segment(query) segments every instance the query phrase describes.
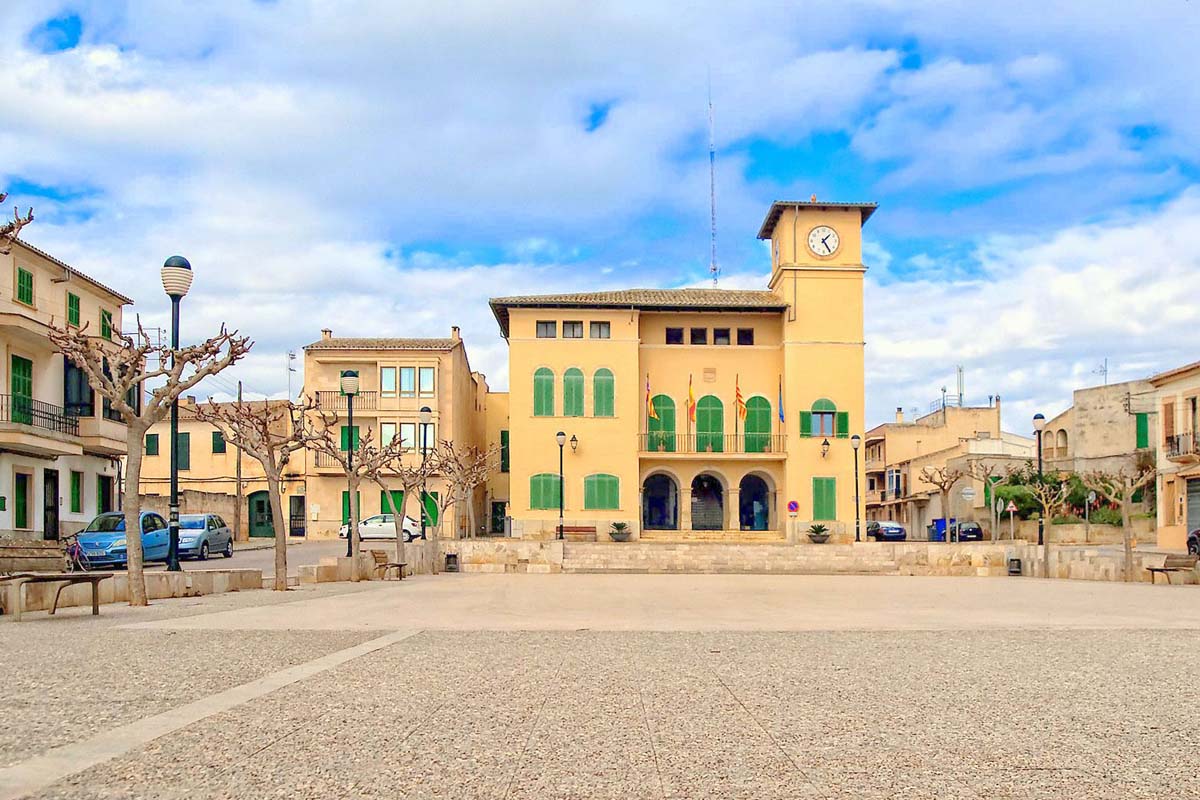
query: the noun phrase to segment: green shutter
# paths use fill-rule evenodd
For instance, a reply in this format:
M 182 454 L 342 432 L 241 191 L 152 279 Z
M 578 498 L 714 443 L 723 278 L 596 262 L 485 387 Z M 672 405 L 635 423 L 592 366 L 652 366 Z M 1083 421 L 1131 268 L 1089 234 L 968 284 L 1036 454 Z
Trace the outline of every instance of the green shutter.
M 619 508 L 619 480 L 616 476 L 604 474 L 597 474 L 586 477 L 584 484 L 585 491 L 584 508 L 588 510 L 613 510 Z
M 82 513 L 82 496 L 83 472 L 73 471 L 70 474 L 70 509 L 72 513 Z
M 111 339 L 112 331 L 112 312 L 105 310 L 101 310 L 101 336 L 107 339 Z
M 848 412 L 837 412 L 836 417 L 836 438 L 847 438 L 849 434 L 849 417 Z
M 593 380 L 593 417 L 613 417 L 615 408 L 614 399 L 615 380 L 612 371 L 606 368 L 601 368 L 595 372 Z
M 534 416 L 554 416 L 555 412 L 554 393 L 554 373 L 549 369 L 544 367 L 538 369 L 534 375 Z
M 422 517 L 426 526 L 435 526 L 438 521 L 438 492 L 429 492 L 424 494 L 422 506 Z
M 652 398 L 652 403 L 658 418 L 649 417 L 647 421 L 648 439 L 647 446 L 649 451 L 658 452 L 674 452 L 676 448 L 675 433 L 675 405 L 673 400 L 665 395 L 657 395 Z
M 1149 440 L 1148 413 L 1137 413 L 1135 417 L 1136 423 L 1136 448 L 1141 449 L 1149 447 Z
M 226 447 L 226 442 L 223 433 L 220 431 L 212 431 L 212 454 L 222 454 L 227 452 Z
M 80 308 L 80 297 L 72 293 L 68 293 L 67 298 L 68 323 L 73 326 L 78 327 L 80 324 L 81 315 Z
M 500 430 L 500 472 L 505 473 L 510 472 L 510 435 L 508 430 Z
M 179 453 L 178 458 L 178 469 L 182 471 L 190 469 L 190 433 L 184 432 L 178 433 L 177 445 Z
M 352 430 L 352 435 L 350 426 L 343 425 L 341 428 L 341 449 L 344 451 L 353 450 L 357 451 L 360 443 L 360 435 L 359 426 L 355 425 Z M 351 444 L 351 438 L 353 443 Z
M 404 492 L 401 490 L 392 490 L 391 493 L 395 506 L 395 513 L 399 514 L 403 512 L 403 502 Z M 388 502 L 388 492 L 380 490 L 380 513 L 387 514 L 393 514 L 392 509 Z
M 155 456 L 159 455 L 159 434 L 147 434 L 145 437 L 145 454 L 149 456 Z
M 349 494 L 348 490 L 342 490 L 342 524 L 350 524 L 350 509 Z M 356 506 L 359 513 L 359 520 L 361 523 L 361 494 L 358 492 L 355 493 Z
M 724 439 L 723 434 L 723 404 L 716 396 L 706 395 L 698 400 L 696 411 L 696 452 L 723 452 Z
M 28 305 L 32 305 L 34 297 L 33 288 L 33 276 L 31 272 L 22 268 L 18 268 L 17 281 L 17 298 L 19 302 Z
M 812 481 L 813 491 L 813 521 L 830 521 L 836 519 L 836 478 L 828 478 L 814 477 Z
M 800 429 L 800 437 L 812 437 L 812 413 L 809 411 L 799 411 Z
M 563 407 L 563 415 L 570 417 L 579 417 L 584 415 L 584 374 L 579 368 L 568 368 L 564 374 Z
M 530 508 L 536 510 L 550 510 L 559 508 L 559 480 L 557 474 L 544 473 L 530 477 Z
M 32 424 L 33 420 L 32 401 L 32 361 L 19 356 L 13 355 L 10 362 L 11 410 L 11 421 L 17 423 Z
M 747 414 L 744 422 L 745 452 L 752 453 L 758 453 L 767 452 L 770 448 L 770 437 L 772 420 L 770 403 L 765 397 L 753 396 L 746 401 Z

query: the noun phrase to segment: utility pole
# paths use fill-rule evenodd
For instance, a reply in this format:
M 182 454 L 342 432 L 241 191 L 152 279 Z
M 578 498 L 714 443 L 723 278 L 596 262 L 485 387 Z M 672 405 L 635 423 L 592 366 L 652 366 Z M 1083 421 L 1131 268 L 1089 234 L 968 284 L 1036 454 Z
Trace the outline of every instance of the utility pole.
M 234 532 L 235 538 L 241 539 L 242 535 L 242 509 L 243 505 L 242 466 L 242 451 L 240 447 L 236 447 L 237 456 L 236 461 L 236 487 L 235 491 L 236 497 L 234 519 Z M 242 401 L 242 381 L 238 380 L 238 404 L 241 405 Z

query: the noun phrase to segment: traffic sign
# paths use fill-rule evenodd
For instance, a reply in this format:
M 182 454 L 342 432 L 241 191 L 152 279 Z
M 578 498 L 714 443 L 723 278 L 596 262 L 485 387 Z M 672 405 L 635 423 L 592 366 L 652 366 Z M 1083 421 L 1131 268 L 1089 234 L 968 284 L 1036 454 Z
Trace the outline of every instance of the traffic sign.
M 1017 512 L 1017 507 L 1014 501 L 1010 500 L 1006 508 L 1006 511 L 1011 514 Z
M 787 505 L 788 512 L 793 515 L 797 514 L 799 509 L 799 505 L 797 501 L 791 499 Z
M 1097 495 L 1095 491 L 1089 491 L 1087 498 L 1088 505 L 1096 503 Z
M 1004 501 L 1000 498 L 995 499 L 994 507 L 996 512 L 1000 513 L 1004 510 L 1005 506 Z
M 969 501 L 974 499 L 976 495 L 976 490 L 970 486 L 966 486 L 961 491 L 961 495 L 963 499 Z

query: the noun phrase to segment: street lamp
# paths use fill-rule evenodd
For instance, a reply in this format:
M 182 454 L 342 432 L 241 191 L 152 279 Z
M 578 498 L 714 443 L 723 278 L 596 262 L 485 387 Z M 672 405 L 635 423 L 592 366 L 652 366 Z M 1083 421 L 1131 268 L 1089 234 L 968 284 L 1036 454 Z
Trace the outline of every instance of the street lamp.
M 347 438 L 346 443 L 348 474 L 353 472 L 353 458 L 355 447 L 353 417 L 353 406 L 354 398 L 359 390 L 359 376 L 357 370 L 343 370 L 340 376 L 340 390 L 346 398 L 347 406 Z M 348 479 L 347 504 L 348 515 L 347 542 L 347 558 L 353 557 L 353 537 L 358 534 L 357 527 L 357 497 L 350 495 L 353 488 Z
M 830 449 L 830 443 L 827 438 L 822 441 L 820 448 L 821 457 L 825 458 Z
M 179 327 L 180 301 L 187 293 L 194 278 L 190 264 L 183 256 L 176 255 L 168 258 L 164 263 L 160 273 L 163 286 L 172 303 L 171 364 L 173 369 L 179 345 Z M 167 571 L 181 571 L 179 559 L 179 500 L 178 477 L 179 466 L 178 455 L 178 398 L 171 404 L 170 423 L 171 451 L 170 464 L 169 545 L 167 563 Z
M 560 480 L 559 485 L 560 502 L 559 503 L 559 516 L 557 538 L 561 540 L 564 538 L 564 475 L 563 460 L 564 446 L 567 440 L 565 432 L 559 431 L 555 437 L 560 451 L 559 476 Z M 572 442 L 574 447 L 578 440 L 573 438 Z
M 421 448 L 422 473 L 421 496 L 419 501 L 420 519 L 420 531 L 422 540 L 426 540 L 426 522 L 425 505 L 427 492 L 425 471 L 427 455 L 427 433 L 432 413 L 430 407 L 424 406 L 419 409 L 419 417 L 421 432 L 420 438 Z
M 854 471 L 855 491 L 854 495 L 856 524 L 856 533 L 855 542 L 861 542 L 861 523 L 860 514 L 858 453 L 861 443 L 861 438 L 857 433 L 850 438 L 851 444 L 854 456 Z
M 573 435 L 570 440 L 570 444 L 572 448 L 573 453 L 577 452 L 577 448 L 579 443 L 577 436 Z
M 1044 415 L 1038 412 L 1033 418 L 1033 424 L 1036 432 L 1037 448 L 1037 472 L 1040 484 L 1043 476 L 1043 464 L 1042 441 L 1043 432 L 1046 422 Z M 1044 514 L 1039 509 L 1038 532 L 1038 545 L 1043 545 L 1044 541 Z

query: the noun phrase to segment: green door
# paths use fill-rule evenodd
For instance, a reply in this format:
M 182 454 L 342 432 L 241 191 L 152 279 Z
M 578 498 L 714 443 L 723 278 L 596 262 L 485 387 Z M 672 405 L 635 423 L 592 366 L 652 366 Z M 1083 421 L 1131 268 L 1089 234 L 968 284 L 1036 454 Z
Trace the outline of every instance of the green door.
M 32 424 L 32 361 L 13 354 L 11 358 L 11 418 L 13 422 L 25 424 Z
M 268 491 L 257 491 L 248 495 L 249 523 L 249 537 L 274 537 L 274 532 L 272 514 Z
M 490 532 L 499 534 L 504 533 L 505 527 L 507 502 L 491 502 L 491 519 Z
M 813 521 L 831 521 L 836 519 L 836 478 L 830 477 L 814 477 L 812 481 L 813 491 Z
M 747 414 L 744 423 L 745 453 L 761 453 L 770 451 L 771 435 L 771 409 L 769 401 L 759 396 L 753 396 L 746 401 Z
M 723 452 L 724 439 L 723 432 L 723 403 L 713 395 L 706 395 L 699 400 L 696 407 L 696 452 Z
M 647 418 L 648 434 L 648 450 L 652 452 L 672 452 L 676 451 L 675 428 L 675 403 L 669 396 L 659 394 L 651 399 L 657 418 L 651 417 Z

